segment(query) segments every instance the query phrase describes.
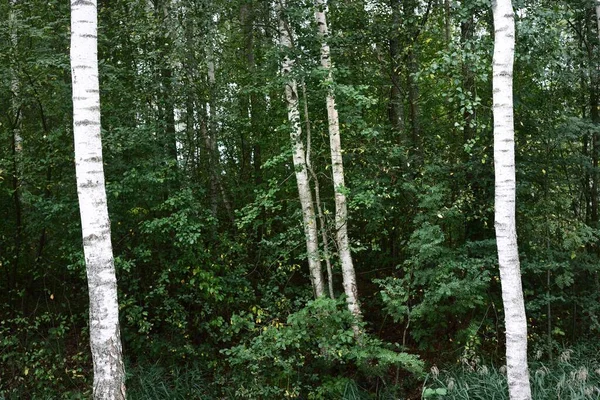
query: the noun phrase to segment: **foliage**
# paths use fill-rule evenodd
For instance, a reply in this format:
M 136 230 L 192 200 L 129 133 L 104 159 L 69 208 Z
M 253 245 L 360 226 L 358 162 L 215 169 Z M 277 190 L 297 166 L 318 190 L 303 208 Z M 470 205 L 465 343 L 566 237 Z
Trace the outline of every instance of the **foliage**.
M 310 302 L 298 312 L 290 314 L 285 323 L 278 320 L 262 321 L 262 317 L 257 317 L 251 327 L 259 333 L 248 343 L 224 350 L 233 369 L 243 372 L 236 376 L 237 396 L 248 398 L 276 397 L 280 398 L 293 397 L 326 398 L 341 397 L 349 382 L 377 379 L 385 381 L 391 368 L 401 368 L 416 374 L 421 373 L 423 364 L 417 357 L 396 351 L 391 347 L 365 333 L 357 342 L 352 329 L 353 315 L 345 309 L 343 302 L 321 298 Z M 331 377 L 324 383 L 321 376 L 324 372 Z
M 32 319 L 22 317 L 8 318 L 0 320 L 0 360 L 3 366 L 0 372 L 0 398 L 12 399 L 33 398 L 52 398 L 58 393 L 69 399 L 84 398 L 89 391 L 89 370 L 91 361 L 88 353 L 80 350 L 77 346 L 67 349 L 61 344 L 66 340 L 87 342 L 87 332 L 77 332 L 73 327 L 80 324 L 75 316 L 68 318 L 63 314 L 44 312 Z
M 131 398 L 294 398 L 386 399 L 404 397 L 461 398 L 469 384 L 469 395 L 504 397 L 505 385 L 500 369 L 473 364 L 478 356 L 493 365 L 503 364 L 503 315 L 494 237 L 493 206 L 494 201 L 491 63 L 493 32 L 489 0 L 439 1 L 328 0 L 333 81 L 324 86 L 312 0 L 289 0 L 285 11 L 295 46 L 284 52 L 278 44 L 278 16 L 271 2 L 242 0 L 98 1 L 102 132 L 111 229 L 118 279 L 121 325 Z M 69 47 L 68 1 L 0 1 L 0 239 L 0 398 L 88 398 L 91 364 L 87 339 L 87 291 L 73 165 Z M 531 369 L 536 397 L 579 396 L 598 382 L 592 358 L 584 355 L 576 362 L 560 362 L 561 348 L 584 341 L 600 332 L 599 227 L 598 33 L 590 1 L 512 0 L 516 11 L 515 108 L 518 234 L 531 352 L 542 356 Z M 348 227 L 363 316 L 361 341 L 356 341 L 342 300 L 312 299 L 301 213 L 292 163 L 280 65 L 284 55 L 295 60 L 294 75 L 300 85 L 303 135 L 319 185 L 323 220 L 317 222 L 330 243 L 320 251 L 333 265 L 334 298 L 344 292 L 335 244 L 334 203 L 325 94 L 333 88 L 338 106 L 349 212 Z M 451 365 L 459 357 L 469 362 L 437 377 L 430 374 L 421 392 L 422 365 Z M 574 379 L 584 365 L 588 372 L 585 382 Z

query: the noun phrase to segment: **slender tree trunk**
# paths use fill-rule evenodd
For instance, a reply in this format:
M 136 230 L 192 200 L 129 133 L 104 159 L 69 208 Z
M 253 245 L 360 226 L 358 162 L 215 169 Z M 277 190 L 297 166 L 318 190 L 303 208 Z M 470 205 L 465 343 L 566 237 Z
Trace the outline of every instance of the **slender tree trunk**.
M 162 98 L 165 116 L 165 134 L 163 147 L 168 158 L 169 162 L 173 163 L 173 173 L 177 175 L 177 143 L 176 133 L 175 110 L 172 93 L 173 93 L 173 71 L 169 62 L 171 56 L 168 49 L 172 48 L 171 29 L 171 22 L 169 21 L 170 3 L 171 0 L 162 0 L 160 3 L 160 9 L 156 11 L 162 14 L 161 23 L 162 33 L 161 42 L 162 61 L 161 59 L 162 67 L 161 74 L 163 85 L 163 93 Z
M 444 13 L 445 35 L 445 41 L 447 46 L 449 46 L 451 39 L 451 9 L 450 0 L 444 0 Z
M 315 172 L 311 162 L 311 124 L 310 122 L 305 84 L 302 82 L 302 89 L 304 108 L 304 112 L 306 127 L 307 144 L 306 157 L 306 164 L 309 171 L 314 182 L 315 199 L 320 227 L 321 239 L 323 243 L 323 257 L 326 264 L 326 268 L 328 280 L 328 286 L 329 294 L 331 299 L 335 298 L 333 287 L 333 275 L 329 249 L 329 242 L 326 230 L 326 222 L 321 207 L 320 186 L 317 174 Z
M 417 72 L 418 68 L 417 54 L 413 48 L 415 46 L 413 46 L 408 50 L 407 59 L 407 64 L 406 75 L 408 91 L 408 97 L 410 118 L 411 138 L 412 144 L 415 154 L 419 159 L 421 154 L 420 143 L 420 124 L 419 117 L 420 113 L 419 102 L 419 87 L 413 75 Z
M 388 106 L 388 118 L 394 130 L 402 136 L 404 129 L 404 106 L 402 92 L 400 53 L 400 47 L 401 37 L 400 33 L 401 25 L 400 21 L 401 5 L 401 0 L 391 0 L 390 3 L 392 10 L 392 31 L 389 40 L 390 70 L 391 83 L 390 98 Z
M 23 235 L 23 223 L 21 201 L 21 170 L 20 166 L 21 152 L 21 140 L 18 126 L 20 118 L 20 109 L 10 110 L 14 117 L 11 129 L 12 133 L 11 140 L 12 166 L 13 169 L 11 182 L 12 184 L 12 195 L 14 207 L 15 227 L 14 243 L 15 249 L 14 257 L 11 262 L 12 266 L 9 283 L 9 288 L 16 289 L 17 285 L 17 276 L 21 259 Z
M 249 84 L 256 88 L 257 81 L 255 52 L 256 42 L 254 36 L 254 30 L 256 15 L 256 3 L 252 0 L 246 0 L 246 3 L 242 4 L 241 14 L 244 36 L 244 42 L 245 54 L 250 81 Z M 255 184 L 259 185 L 262 183 L 261 156 L 261 146 L 260 137 L 261 131 L 260 127 L 262 104 L 261 98 L 253 89 L 248 97 L 248 109 L 250 116 L 251 137 L 252 149 L 252 161 L 254 172 L 254 178 Z
M 595 3 L 595 14 L 597 25 L 597 31 L 598 39 L 600 42 L 600 0 L 596 0 Z
M 515 162 L 514 145 L 513 89 L 514 33 L 514 15 L 511 0 L 494 0 L 493 5 L 493 15 L 495 31 L 495 38 L 493 62 L 493 101 L 494 137 L 495 197 L 495 226 L 506 330 L 506 348 L 507 376 L 510 400 L 522 400 L 531 399 L 531 393 L 527 357 L 527 326 L 522 286 L 517 242 L 515 208 L 516 194 Z
M 212 43 L 209 43 L 207 53 L 209 96 L 206 113 L 205 123 L 202 129 L 202 133 L 206 150 L 208 162 L 211 205 L 211 210 L 213 217 L 217 218 L 218 206 L 219 186 L 218 181 L 219 177 L 216 170 L 217 145 L 216 136 L 216 113 L 215 109 L 216 105 L 216 94 L 215 90 L 216 86 L 216 82 L 215 67 Z
M 195 95 L 196 89 L 195 85 L 198 79 L 196 72 L 198 69 L 198 62 L 195 53 L 194 34 L 195 32 L 193 14 L 190 8 L 181 5 L 184 18 L 184 33 L 186 50 L 184 67 L 185 75 L 185 122 L 186 142 L 184 161 L 191 175 L 197 177 L 201 169 L 198 164 L 198 149 L 196 115 L 195 105 L 198 103 Z
M 14 257 L 11 262 L 11 271 L 9 275 L 8 287 L 16 290 L 17 284 L 17 276 L 21 259 L 23 235 L 23 224 L 21 200 L 22 141 L 22 139 L 19 127 L 21 118 L 20 89 L 18 73 L 16 69 L 11 68 L 9 72 L 11 90 L 12 94 L 9 109 L 11 134 L 12 176 L 12 193 L 14 208 L 15 225 L 14 246 L 15 250 Z M 16 8 L 17 4 L 16 0 L 11 0 L 9 12 L 9 24 L 11 51 L 16 55 L 18 51 L 17 14 Z
M 598 228 L 599 219 L 598 204 L 598 182 L 599 178 L 598 167 L 598 159 L 600 148 L 600 136 L 595 130 L 592 136 L 592 171 L 591 204 L 591 217 L 592 227 Z M 590 116 L 594 124 L 600 123 L 600 117 L 598 109 L 598 97 L 599 67 L 597 64 L 592 66 L 590 76 Z M 600 0 L 596 0 L 595 5 L 595 16 L 597 24 L 597 37 L 600 42 Z M 596 57 L 589 53 L 590 62 L 593 64 Z
M 411 22 L 408 28 L 411 35 L 410 43 L 408 43 L 405 57 L 406 69 L 406 82 L 410 123 L 410 133 L 411 143 L 415 157 L 415 167 L 419 167 L 422 155 L 420 132 L 421 128 L 420 125 L 419 88 L 418 83 L 413 76 L 418 70 L 418 56 L 416 46 L 421 30 L 419 26 L 416 22 Z M 409 1 L 405 0 L 402 5 L 405 17 L 408 21 L 414 21 L 418 18 L 415 12 L 416 2 L 411 0 Z M 422 18 L 427 18 L 429 11 Z
M 470 65 L 468 65 L 468 60 L 463 58 L 462 68 L 463 92 L 466 97 L 469 102 L 474 98 L 475 86 L 475 78 Z M 472 15 L 466 18 L 466 20 L 461 23 L 461 43 L 464 53 L 466 53 L 466 45 L 471 42 L 473 38 L 474 19 Z M 473 111 L 469 111 L 466 107 L 463 113 L 463 121 L 464 125 L 463 132 L 463 144 L 467 143 L 473 136 L 474 133 L 472 128 L 473 120 Z
M 116 277 L 113 256 L 105 188 L 100 125 L 100 108 L 97 53 L 97 7 L 96 0 L 71 0 L 71 60 L 73 103 L 73 122 L 75 149 L 75 160 L 84 252 L 86 265 L 90 304 L 89 317 L 90 341 L 94 367 L 94 382 L 93 395 L 95 400 L 125 400 L 125 377 L 120 336 Z
M 261 96 L 257 94 L 256 89 L 258 85 L 258 75 L 256 71 L 255 48 L 256 44 L 254 32 L 255 28 L 255 22 L 257 15 L 257 2 L 250 0 L 243 0 L 240 11 L 240 16 L 244 41 L 244 54 L 246 59 L 247 79 L 247 84 L 251 90 L 247 97 L 242 101 L 243 107 L 243 111 L 249 115 L 250 123 L 250 131 L 248 135 L 248 148 L 249 158 L 251 153 L 251 161 L 253 172 L 254 183 L 258 188 L 263 182 L 262 173 L 261 130 L 262 112 L 264 105 Z M 261 207 L 259 219 L 264 222 L 258 226 L 255 240 L 257 244 L 261 243 L 263 239 L 266 222 L 266 211 L 265 207 Z
M 599 225 L 598 204 L 598 181 L 600 177 L 599 164 L 600 140 L 600 136 L 595 129 L 592 135 L 592 202 L 592 227 L 597 229 Z M 598 101 L 599 94 L 600 70 L 600 66 L 596 61 L 591 72 L 590 91 L 590 102 L 591 110 L 590 115 L 593 123 L 597 126 L 600 122 L 599 107 Z M 600 45 L 600 0 L 596 0 L 594 9 L 597 26 L 597 34 L 598 40 L 594 48 L 598 49 Z M 598 293 L 600 293 L 600 275 L 597 271 L 593 274 Z M 596 245 L 595 249 L 596 255 L 600 254 L 600 248 Z M 590 54 L 590 62 L 592 63 L 597 59 Z
M 321 42 L 321 65 L 327 72 L 326 83 L 328 87 L 326 100 L 327 108 L 333 179 L 334 185 L 336 212 L 335 216 L 336 236 L 342 271 L 344 291 L 345 291 L 348 308 L 358 319 L 362 316 L 358 297 L 356 278 L 349 242 L 347 226 L 348 219 L 347 210 L 346 191 L 343 166 L 341 140 L 339 126 L 339 119 L 334 96 L 330 52 L 328 41 L 329 36 L 325 13 L 326 5 L 325 0 L 315 0 L 315 17 Z
M 293 152 L 293 161 L 298 190 L 302 209 L 304 231 L 306 240 L 308 262 L 314 293 L 317 298 L 323 296 L 325 291 L 319 252 L 317 228 L 312 196 L 309 181 L 301 128 L 297 86 L 295 79 L 290 76 L 294 62 L 287 55 L 282 62 L 282 72 L 287 79 L 285 90 L 288 112 L 288 116 L 291 126 L 290 136 Z M 282 46 L 288 49 L 292 49 L 291 34 L 288 27 L 281 14 L 279 24 L 280 41 Z M 284 5 L 278 10 L 282 13 Z
M 209 163 L 209 172 L 211 200 L 211 209 L 214 216 L 217 216 L 218 202 L 218 197 L 220 197 L 225 208 L 228 217 L 233 226 L 235 223 L 235 218 L 232 204 L 227 194 L 221 178 L 221 173 L 220 158 L 217 137 L 218 132 L 217 115 L 216 74 L 212 43 L 209 44 L 207 61 L 208 67 L 209 99 L 208 104 L 209 112 L 207 112 L 207 123 L 202 130 L 205 145 Z

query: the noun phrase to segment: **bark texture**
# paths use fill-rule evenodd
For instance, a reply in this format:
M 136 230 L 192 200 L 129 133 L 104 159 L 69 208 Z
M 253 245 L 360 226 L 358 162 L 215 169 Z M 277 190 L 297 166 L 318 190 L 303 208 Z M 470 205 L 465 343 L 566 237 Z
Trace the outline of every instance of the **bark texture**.
M 14 256 L 11 271 L 7 277 L 8 288 L 17 289 L 17 277 L 22 259 L 23 237 L 23 215 L 21 196 L 22 173 L 23 168 L 22 163 L 22 139 L 20 129 L 20 123 L 22 110 L 18 72 L 17 68 L 10 68 L 8 72 L 10 79 L 10 83 L 11 97 L 9 103 L 8 111 L 11 134 L 12 176 L 11 182 L 13 195 L 15 225 L 14 246 Z M 8 20 L 8 27 L 10 34 L 10 39 L 11 51 L 15 56 L 19 50 L 18 47 L 19 41 L 17 24 L 18 14 L 16 10 L 17 4 L 17 0 L 11 0 L 10 4 Z
M 600 0 L 596 0 L 595 5 L 595 14 L 597 23 L 598 31 L 598 36 L 600 41 Z
M 342 271 L 344 291 L 345 291 L 348 308 L 355 316 L 360 318 L 361 312 L 358 296 L 355 271 L 350 249 L 347 227 L 347 208 L 346 193 L 342 155 L 342 149 L 339 125 L 339 119 L 334 95 L 330 50 L 328 43 L 329 34 L 327 25 L 325 12 L 326 4 L 325 0 L 315 0 L 315 17 L 321 42 L 321 64 L 327 73 L 326 83 L 328 88 L 326 100 L 332 164 L 332 172 L 334 185 L 336 213 L 335 214 L 336 238 Z
M 520 400 L 531 399 L 531 393 L 527 360 L 527 328 L 517 243 L 515 212 L 516 186 L 515 169 L 513 101 L 513 86 L 512 82 L 515 40 L 514 29 L 514 16 L 511 0 L 494 0 L 493 5 L 493 13 L 495 32 L 495 38 L 493 62 L 493 101 L 494 137 L 495 197 L 495 226 L 506 330 L 506 355 L 509 396 L 511 400 Z
M 287 55 L 282 62 L 282 74 L 287 77 L 285 90 L 288 112 L 288 118 L 291 125 L 290 137 L 293 151 L 293 161 L 298 190 L 302 209 L 303 223 L 306 242 L 309 267 L 314 293 L 317 298 L 324 295 L 325 289 L 319 252 L 317 227 L 313 202 L 308 175 L 304 145 L 302 139 L 302 133 L 299 108 L 299 99 L 296 81 L 290 75 L 294 62 Z M 292 48 L 292 45 L 289 28 L 280 14 L 279 24 L 280 38 L 281 45 L 286 48 Z M 280 9 L 281 14 L 283 4 Z
M 392 11 L 392 27 L 389 40 L 390 70 L 390 76 L 391 84 L 390 97 L 388 105 L 388 118 L 395 132 L 402 134 L 404 131 L 404 113 L 403 90 L 401 75 L 402 66 L 401 63 L 401 30 L 402 26 L 401 19 L 401 0 L 391 0 L 390 4 Z
M 90 342 L 93 359 L 94 373 L 93 396 L 95 400 L 125 400 L 125 378 L 118 315 L 117 286 L 112 248 L 106 197 L 102 155 L 97 48 L 97 0 L 71 0 L 71 62 L 73 101 L 73 114 L 76 172 L 83 241 L 89 292 L 90 308 Z
M 326 231 L 326 221 L 321 207 L 320 186 L 318 177 L 312 165 L 310 156 L 311 152 L 311 125 L 309 117 L 308 104 L 308 98 L 306 92 L 305 84 L 302 82 L 302 88 L 304 108 L 304 113 L 306 128 L 307 145 L 306 156 L 306 162 L 307 168 L 312 178 L 314 183 L 315 199 L 320 228 L 321 239 L 323 244 L 323 258 L 326 264 L 328 292 L 331 299 L 335 299 L 333 287 L 333 275 L 329 249 L 329 242 Z

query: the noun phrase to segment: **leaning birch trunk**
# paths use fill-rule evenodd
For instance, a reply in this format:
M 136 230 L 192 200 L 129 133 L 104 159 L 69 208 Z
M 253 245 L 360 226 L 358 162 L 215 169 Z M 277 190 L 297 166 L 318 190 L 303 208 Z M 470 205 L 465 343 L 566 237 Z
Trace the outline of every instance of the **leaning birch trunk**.
M 513 74 L 514 48 L 514 16 L 511 0 L 494 0 L 493 5 L 493 13 L 495 32 L 495 38 L 493 62 L 493 101 L 494 137 L 495 197 L 495 226 L 506 330 L 506 356 L 509 396 L 511 400 L 520 400 L 531 399 L 531 393 L 527 360 L 527 328 L 517 243 L 515 211 L 516 188 L 515 167 L 512 78 Z
M 73 116 L 76 174 L 90 304 L 89 315 L 91 352 L 93 357 L 93 370 L 94 376 L 93 399 L 98 400 L 125 400 L 125 378 L 119 326 L 116 276 L 112 249 L 104 179 L 100 125 L 100 109 L 97 52 L 97 9 L 96 0 L 71 0 L 71 60 L 73 103 Z
M 324 0 L 315 0 L 315 15 L 321 40 L 321 65 L 327 73 L 326 81 L 328 88 L 326 100 L 328 119 L 332 166 L 332 171 L 335 194 L 335 203 L 336 211 L 335 216 L 336 238 L 341 265 L 344 289 L 348 308 L 357 318 L 361 318 L 361 312 L 358 297 L 356 279 L 350 248 L 347 230 L 347 204 L 345 192 L 345 186 L 338 115 L 332 86 L 333 82 L 331 68 L 330 49 L 327 41 L 328 37 L 328 30 L 325 13 L 326 4 Z
M 290 75 L 294 62 L 286 56 L 282 63 L 282 72 L 287 79 L 285 90 L 288 112 L 288 118 L 291 125 L 290 137 L 293 151 L 293 161 L 299 196 L 302 209 L 303 223 L 307 249 L 307 253 L 310 275 L 316 299 L 324 295 L 325 290 L 319 253 L 317 226 L 313 204 L 312 193 L 310 188 L 301 128 L 297 86 L 296 82 Z M 279 18 L 280 41 L 282 46 L 288 49 L 292 48 L 290 31 L 281 14 Z M 284 11 L 280 8 L 280 13 Z

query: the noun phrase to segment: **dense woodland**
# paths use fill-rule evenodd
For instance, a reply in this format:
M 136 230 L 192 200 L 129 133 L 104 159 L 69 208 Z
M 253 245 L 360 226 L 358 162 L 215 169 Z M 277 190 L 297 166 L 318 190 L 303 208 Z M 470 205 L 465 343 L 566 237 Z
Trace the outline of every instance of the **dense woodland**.
M 128 399 L 386 399 L 449 398 L 461 380 L 443 373 L 492 371 L 501 394 L 506 391 L 503 375 L 505 332 L 494 224 L 494 170 L 492 102 L 493 18 L 490 0 L 329 0 L 326 14 L 329 33 L 319 32 L 313 0 L 98 0 L 98 48 L 104 167 L 119 297 L 120 329 L 127 376 Z M 70 50 L 70 6 L 66 0 L 1 1 L 0 12 L 0 399 L 90 398 L 93 367 L 89 344 L 88 299 L 74 161 Z M 599 398 L 600 373 L 596 342 L 600 332 L 600 226 L 599 222 L 600 88 L 599 28 L 594 0 L 514 0 L 516 35 L 514 87 L 518 243 L 526 311 L 531 377 L 536 398 L 558 398 L 534 384 L 558 369 L 579 385 L 580 392 L 559 398 Z M 338 113 L 344 183 L 334 182 L 340 163 L 332 163 L 328 106 L 334 97 Z M 355 272 L 358 311 L 349 306 L 345 258 L 349 256 Z M 586 377 L 577 381 L 582 365 L 565 366 L 575 352 L 586 360 Z M 330 49 L 331 70 L 322 62 L 324 42 Z M 303 201 L 299 176 L 304 174 L 309 202 Z M 340 219 L 338 202 L 343 196 L 348 214 Z M 339 238 L 347 230 L 348 247 Z M 490 392 L 469 398 L 492 398 Z M 321 285 L 314 271 L 321 269 Z

